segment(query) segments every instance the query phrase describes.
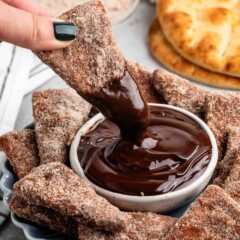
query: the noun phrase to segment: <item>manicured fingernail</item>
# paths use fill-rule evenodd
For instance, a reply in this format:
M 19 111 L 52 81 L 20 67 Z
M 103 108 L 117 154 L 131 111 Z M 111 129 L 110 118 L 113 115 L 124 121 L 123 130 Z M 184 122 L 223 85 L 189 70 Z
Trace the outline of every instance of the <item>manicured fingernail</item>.
M 77 29 L 75 25 L 75 24 L 68 22 L 55 22 L 53 23 L 54 29 L 54 34 L 56 39 L 60 41 L 70 41 L 75 39 L 77 35 Z

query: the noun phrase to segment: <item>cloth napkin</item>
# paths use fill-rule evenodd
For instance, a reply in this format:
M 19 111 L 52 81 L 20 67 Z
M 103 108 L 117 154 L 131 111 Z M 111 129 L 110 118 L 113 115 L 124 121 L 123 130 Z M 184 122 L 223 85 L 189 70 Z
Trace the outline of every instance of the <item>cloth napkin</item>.
M 0 135 L 1 135 L 13 130 L 15 125 L 21 103 L 24 96 L 40 86 L 54 77 L 56 74 L 45 65 L 29 50 L 24 49 L 4 42 L 0 44 Z M 9 214 L 9 210 L 4 207 L 2 199 L 3 194 L 0 190 L 0 225 L 5 221 Z M 0 173 L 2 176 L 2 164 L 5 158 L 5 154 L 0 152 Z
M 54 72 L 41 62 L 31 51 L 18 47 L 12 45 L 7 43 L 2 43 L 0 46 L 0 135 L 1 135 L 9 131 L 13 130 L 18 113 L 23 97 L 27 94 L 31 92 L 38 87 L 55 76 Z

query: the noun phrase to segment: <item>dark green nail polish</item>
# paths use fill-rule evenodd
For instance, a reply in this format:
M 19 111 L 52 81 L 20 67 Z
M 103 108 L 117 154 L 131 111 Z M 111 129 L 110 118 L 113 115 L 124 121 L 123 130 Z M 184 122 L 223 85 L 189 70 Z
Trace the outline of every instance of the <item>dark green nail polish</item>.
M 54 34 L 56 39 L 60 41 L 70 41 L 75 39 L 77 35 L 77 29 L 75 25 L 75 24 L 68 22 L 55 22 L 53 23 L 54 29 Z

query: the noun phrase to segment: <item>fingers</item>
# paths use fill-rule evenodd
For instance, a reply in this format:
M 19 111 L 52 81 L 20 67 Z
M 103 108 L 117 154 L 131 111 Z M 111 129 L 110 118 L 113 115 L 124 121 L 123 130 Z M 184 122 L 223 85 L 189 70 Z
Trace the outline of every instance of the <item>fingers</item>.
M 46 10 L 42 9 L 31 1 L 32 0 L 0 0 L 1 1 L 5 2 L 7 4 L 16 8 L 18 8 L 32 13 L 33 14 L 34 14 L 42 16 L 47 16 L 52 17 L 52 15 Z
M 30 13 L 10 6 L 0 1 L 0 41 L 5 41 L 22 47 L 27 48 L 34 50 L 46 50 L 62 48 L 69 46 L 75 38 L 77 33 L 77 30 L 75 25 L 71 23 L 66 23 L 60 22 L 60 20 L 42 16 L 38 16 Z

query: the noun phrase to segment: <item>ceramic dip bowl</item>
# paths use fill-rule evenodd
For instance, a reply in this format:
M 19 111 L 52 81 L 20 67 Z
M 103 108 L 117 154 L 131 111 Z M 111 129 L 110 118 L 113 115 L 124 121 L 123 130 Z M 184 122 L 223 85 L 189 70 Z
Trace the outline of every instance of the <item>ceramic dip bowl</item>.
M 152 196 L 136 196 L 121 194 L 107 190 L 103 188 L 98 186 L 90 181 L 85 175 L 79 161 L 77 151 L 80 141 L 81 137 L 87 133 L 92 129 L 95 124 L 104 119 L 104 116 L 100 113 L 95 116 L 89 120 L 86 124 L 81 127 L 76 135 L 74 140 L 71 146 L 70 155 L 70 161 L 72 169 L 80 176 L 84 179 L 92 184 L 98 194 L 106 198 L 110 202 L 114 205 L 122 209 L 130 211 L 145 211 L 162 213 L 170 211 L 175 209 L 191 201 L 197 197 L 205 188 L 208 184 L 211 178 L 215 168 L 217 164 L 218 157 L 218 153 L 216 140 L 212 132 L 209 128 L 200 118 L 186 110 L 176 107 L 170 105 L 162 104 L 149 104 L 150 106 L 163 107 L 161 108 L 171 109 L 181 113 L 187 116 L 196 122 L 206 132 L 209 137 L 211 144 L 212 152 L 210 161 L 206 169 L 197 179 L 181 189 L 166 193 Z

